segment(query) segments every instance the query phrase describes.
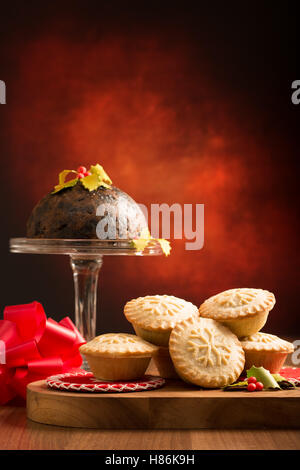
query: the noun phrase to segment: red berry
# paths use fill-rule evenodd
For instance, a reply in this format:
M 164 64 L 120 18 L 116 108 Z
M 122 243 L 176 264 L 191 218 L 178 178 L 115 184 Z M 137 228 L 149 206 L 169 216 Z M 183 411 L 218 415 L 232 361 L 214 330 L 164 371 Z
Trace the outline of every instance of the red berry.
M 85 175 L 83 173 L 79 173 L 78 172 L 77 177 L 80 179 L 84 178 Z
M 84 174 L 84 176 L 90 176 L 91 174 L 91 172 L 90 171 L 86 171 Z
M 81 172 L 83 174 L 87 172 L 87 171 L 86 167 L 82 166 L 79 166 L 77 170 L 77 171 L 80 175 Z
M 247 380 L 248 384 L 254 383 L 254 385 L 257 381 L 256 377 L 252 376 L 253 377 L 249 377 Z
M 256 385 L 256 390 L 259 391 L 263 390 L 264 386 L 263 383 L 259 382 L 257 382 Z
M 249 383 L 247 387 L 247 390 L 250 392 L 252 392 L 256 390 L 256 383 L 252 383 L 254 382 L 250 383 Z

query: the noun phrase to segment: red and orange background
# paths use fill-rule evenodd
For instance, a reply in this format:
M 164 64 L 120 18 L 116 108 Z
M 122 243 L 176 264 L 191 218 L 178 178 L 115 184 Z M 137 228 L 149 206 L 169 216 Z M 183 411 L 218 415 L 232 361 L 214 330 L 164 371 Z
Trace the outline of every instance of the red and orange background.
M 265 6 L 241 13 L 209 9 L 183 9 L 154 5 L 138 9 L 111 2 L 70 3 L 72 9 L 53 2 L 44 8 L 7 7 L 4 35 L 6 39 L 1 48 L 0 78 L 7 83 L 7 104 L 0 107 L 0 140 L 2 164 L 1 227 L 2 265 L 1 270 L 2 306 L 40 300 L 48 314 L 58 319 L 73 314 L 73 283 L 67 257 L 8 254 L 8 238 L 25 235 L 26 220 L 35 203 L 56 184 L 59 171 L 100 162 L 117 186 L 141 203 L 178 203 L 205 204 L 205 247 L 199 251 L 184 251 L 184 241 L 172 241 L 172 255 L 167 258 L 106 257 L 100 276 L 98 307 L 98 332 L 130 330 L 122 312 L 124 302 L 137 296 L 168 293 L 187 299 L 198 305 L 208 296 L 233 287 L 258 287 L 275 292 L 277 303 L 264 330 L 275 334 L 296 335 L 299 330 L 298 314 L 297 229 L 297 144 L 300 110 L 290 101 L 290 83 L 297 78 L 294 61 L 292 17 L 274 7 L 270 13 Z M 289 36 L 284 35 L 284 26 L 289 30 Z M 268 24 L 263 21 L 264 15 L 269 18 Z

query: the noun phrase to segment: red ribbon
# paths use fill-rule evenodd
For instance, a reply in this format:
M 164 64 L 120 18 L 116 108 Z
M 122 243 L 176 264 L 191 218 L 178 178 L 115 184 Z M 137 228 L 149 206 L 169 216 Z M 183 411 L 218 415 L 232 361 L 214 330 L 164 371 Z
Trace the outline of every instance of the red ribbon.
M 80 367 L 82 360 L 78 347 L 86 342 L 68 316 L 58 323 L 51 318 L 47 319 L 42 305 L 36 301 L 28 304 L 4 307 L 4 319 L 0 321 L 0 336 L 2 351 L 0 355 L 0 405 L 5 404 L 18 395 L 26 399 L 26 387 L 28 383 L 45 378 L 54 374 L 66 372 Z M 5 364 L 3 360 L 3 348 L 5 352 Z

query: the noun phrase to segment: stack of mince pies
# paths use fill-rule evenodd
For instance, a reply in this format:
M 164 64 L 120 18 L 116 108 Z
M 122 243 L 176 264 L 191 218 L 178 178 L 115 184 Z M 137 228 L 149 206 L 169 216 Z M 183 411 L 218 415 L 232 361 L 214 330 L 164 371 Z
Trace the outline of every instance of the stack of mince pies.
M 124 308 L 124 313 L 127 319 L 132 325 L 137 335 L 146 340 L 158 346 L 158 349 L 153 356 L 153 360 L 160 375 L 165 378 L 178 378 L 178 376 L 170 356 L 169 347 L 170 336 L 177 323 L 187 319 L 199 316 L 198 308 L 190 302 L 184 300 L 173 296 L 165 295 L 155 295 L 151 296 L 140 297 L 127 302 Z
M 259 332 L 266 322 L 269 313 L 275 303 L 275 296 L 266 290 L 247 288 L 238 288 L 225 291 L 211 297 L 203 302 L 199 309 L 191 302 L 169 295 L 149 295 L 128 301 L 124 308 L 125 317 L 132 325 L 136 335 L 120 333 L 100 335 L 79 349 L 84 354 L 95 377 L 104 380 L 127 380 L 142 377 L 145 373 L 151 359 L 156 365 L 159 375 L 165 378 L 179 378 L 189 383 L 205 388 L 217 388 L 229 385 L 236 381 L 243 371 L 254 365 L 258 367 L 263 366 L 272 373 L 278 373 L 288 354 L 293 352 L 293 345 L 273 335 Z
M 294 351 L 293 344 L 281 339 L 276 336 L 260 332 L 267 320 L 269 313 L 275 304 L 275 298 L 274 294 L 266 290 L 249 288 L 238 288 L 224 291 L 207 299 L 199 308 L 200 317 L 214 320 L 229 328 L 238 338 L 242 346 L 245 356 L 245 370 L 249 369 L 253 365 L 257 367 L 263 367 L 273 373 L 278 373 L 283 365 L 288 354 Z

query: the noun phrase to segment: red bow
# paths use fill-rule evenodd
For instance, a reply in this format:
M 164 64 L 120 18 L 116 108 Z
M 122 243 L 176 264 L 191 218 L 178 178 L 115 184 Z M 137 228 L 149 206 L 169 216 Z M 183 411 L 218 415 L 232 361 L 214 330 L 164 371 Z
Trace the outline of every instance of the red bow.
M 66 372 L 72 369 L 80 367 L 82 363 L 82 359 L 78 349 L 80 345 L 86 342 L 68 316 L 58 323 L 51 318 L 47 319 L 42 305 L 35 301 L 28 304 L 12 306 L 7 306 L 4 310 L 4 319 L 0 321 L 0 404 L 5 404 L 17 395 L 26 398 L 26 387 L 28 383 L 45 378 L 50 375 Z

